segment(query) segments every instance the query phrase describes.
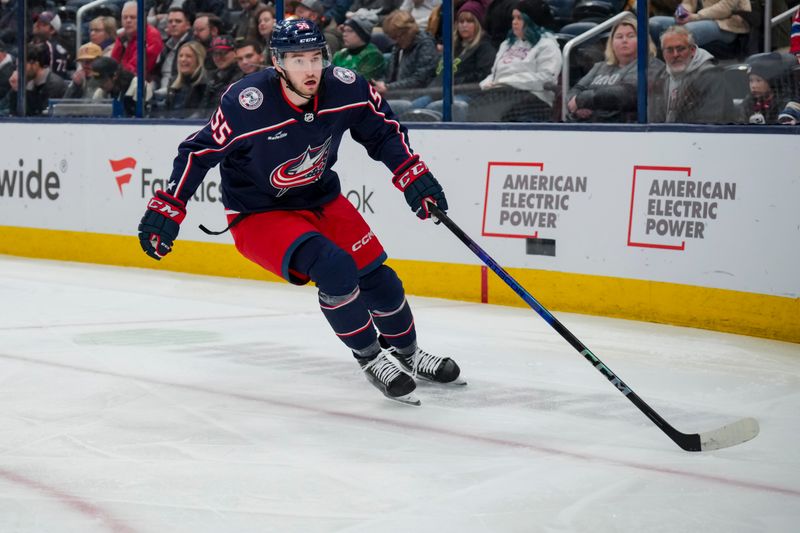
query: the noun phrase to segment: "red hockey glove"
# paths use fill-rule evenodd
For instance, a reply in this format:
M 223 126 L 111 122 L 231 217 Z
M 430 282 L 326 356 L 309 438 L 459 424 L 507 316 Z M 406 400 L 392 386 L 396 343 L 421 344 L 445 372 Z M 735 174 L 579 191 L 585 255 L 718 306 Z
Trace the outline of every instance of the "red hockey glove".
M 140 244 L 145 253 L 154 259 L 159 260 L 171 251 L 173 243 L 178 236 L 180 224 L 186 216 L 185 203 L 163 191 L 157 191 L 155 196 L 149 200 L 146 211 L 138 227 Z
M 395 186 L 404 193 L 407 203 L 420 219 L 426 219 L 430 217 L 427 200 L 433 202 L 445 213 L 448 207 L 442 187 L 430 172 L 424 162 L 420 161 L 418 156 L 414 156 L 397 171 L 392 181 Z

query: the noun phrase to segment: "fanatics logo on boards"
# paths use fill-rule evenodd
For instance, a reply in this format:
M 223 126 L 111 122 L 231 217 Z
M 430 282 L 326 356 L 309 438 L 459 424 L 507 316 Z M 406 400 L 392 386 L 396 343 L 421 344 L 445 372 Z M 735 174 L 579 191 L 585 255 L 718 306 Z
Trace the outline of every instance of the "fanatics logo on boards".
M 114 177 L 116 181 L 121 197 L 123 194 L 122 187 L 130 182 L 132 177 L 132 171 L 136 168 L 137 162 L 133 157 L 127 157 L 117 160 L 109 160 L 110 167 L 114 173 L 123 172 Z

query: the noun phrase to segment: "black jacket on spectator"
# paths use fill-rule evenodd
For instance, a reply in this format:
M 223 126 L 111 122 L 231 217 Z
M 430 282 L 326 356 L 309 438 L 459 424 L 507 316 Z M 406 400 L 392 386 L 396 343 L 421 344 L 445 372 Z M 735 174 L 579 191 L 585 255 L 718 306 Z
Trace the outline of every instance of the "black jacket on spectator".
M 393 47 L 386 74 L 386 85 L 391 90 L 427 87 L 434 76 L 439 57 L 433 37 L 424 31 L 420 31 L 409 48 L 401 51 L 399 47 Z
M 454 63 L 453 85 L 460 85 L 478 83 L 490 74 L 495 59 L 497 51 L 492 45 L 488 36 L 484 34 L 476 46 L 466 51 L 462 50 L 460 42 L 453 50 Z M 436 77 L 430 85 L 440 87 L 443 83 L 443 62 L 440 58 L 436 71 Z
M 216 69 L 209 77 L 208 85 L 206 90 L 202 107 L 210 110 L 215 109 L 219 106 L 221 97 L 226 88 L 232 83 L 242 78 L 243 74 L 235 63 L 225 69 Z
M 11 90 L 9 83 L 9 79 L 15 69 L 15 65 L 13 60 L 10 55 L 6 57 L 10 59 L 0 67 L 0 100 L 6 97 L 6 96 Z
M 51 71 L 49 71 L 44 82 L 39 85 L 34 85 L 33 89 L 26 91 L 26 115 L 31 116 L 37 116 L 47 113 L 50 98 L 62 98 L 67 88 L 67 84 L 65 80 Z M 9 99 L 9 110 L 12 115 L 17 115 L 17 91 L 10 91 L 8 95 Z
M 204 71 L 200 73 L 200 79 L 192 81 L 176 89 L 172 87 L 169 88 L 166 99 L 166 112 L 169 117 L 178 118 L 206 118 L 209 113 L 204 107 L 204 100 L 206 92 L 208 88 L 208 81 Z

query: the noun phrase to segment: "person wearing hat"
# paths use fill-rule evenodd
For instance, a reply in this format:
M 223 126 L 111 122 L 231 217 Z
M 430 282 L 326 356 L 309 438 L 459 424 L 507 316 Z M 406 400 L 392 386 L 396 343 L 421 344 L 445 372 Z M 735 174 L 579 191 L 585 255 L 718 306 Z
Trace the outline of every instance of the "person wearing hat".
M 33 27 L 33 41 L 43 43 L 47 45 L 49 49 L 50 59 L 50 66 L 51 71 L 65 79 L 69 79 L 69 71 L 71 60 L 70 54 L 64 46 L 59 42 L 58 35 L 62 25 L 59 15 L 51 11 L 42 11 L 35 19 Z
M 213 39 L 208 52 L 212 55 L 213 62 L 216 68 L 209 77 L 209 81 L 204 98 L 203 108 L 212 109 L 219 105 L 220 98 L 225 90 L 229 85 L 242 78 L 243 74 L 237 64 L 234 42 L 232 35 L 224 34 Z
M 350 69 L 368 79 L 378 79 L 383 75 L 385 64 L 383 55 L 371 41 L 371 36 L 374 24 L 361 16 L 354 15 L 343 23 L 340 27 L 344 42 L 344 48 L 334 54 L 332 62 L 336 66 Z
M 324 33 L 329 50 L 333 54 L 342 49 L 344 45 L 342 33 L 338 27 L 335 20 L 326 18 L 326 10 L 325 6 L 321 0 L 301 0 L 295 5 L 294 14 L 300 18 L 305 18 L 312 21 L 320 27 Z
M 781 94 L 781 81 L 788 72 L 781 53 L 773 52 L 773 53 L 753 59 L 748 66 L 749 93 L 742 101 L 740 118 L 738 122 L 748 124 L 778 124 L 778 117 L 784 104 Z
M 560 48 L 553 34 L 547 28 L 553 24 L 550 8 L 543 0 L 520 0 L 512 11 L 511 31 L 499 47 L 490 73 L 479 83 L 482 93 L 470 101 L 470 121 L 550 121 L 555 95 L 554 89 L 561 71 L 562 59 Z
M 80 47 L 76 58 L 78 67 L 73 74 L 70 82 L 64 95 L 64 98 L 78 99 L 83 97 L 87 94 L 91 94 L 92 90 L 87 90 L 88 80 L 91 81 L 91 65 L 94 60 L 103 55 L 102 49 L 96 44 L 89 42 L 84 44 Z

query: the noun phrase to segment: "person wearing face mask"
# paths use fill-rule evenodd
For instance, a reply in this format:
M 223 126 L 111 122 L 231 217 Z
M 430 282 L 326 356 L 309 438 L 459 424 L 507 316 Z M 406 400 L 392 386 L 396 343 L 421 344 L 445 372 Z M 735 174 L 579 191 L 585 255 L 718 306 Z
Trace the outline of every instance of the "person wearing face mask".
M 567 95 L 568 120 L 586 122 L 635 122 L 637 118 L 637 83 L 638 79 L 637 64 L 637 21 L 634 15 L 620 20 L 612 29 L 606 45 L 604 61 L 596 63 L 588 73 L 570 89 Z M 656 58 L 656 47 L 650 39 L 648 45 L 649 56 L 648 75 L 651 85 L 662 76 L 665 64 Z

